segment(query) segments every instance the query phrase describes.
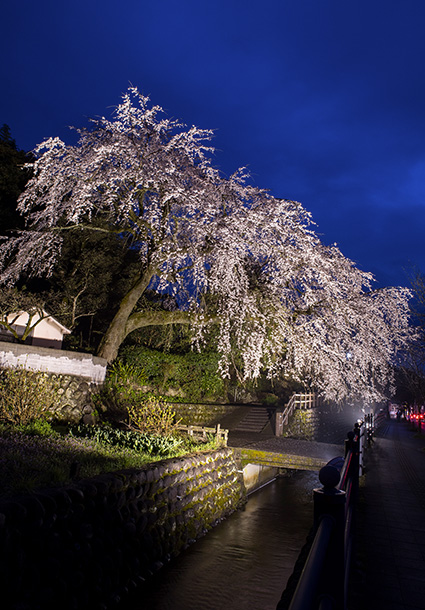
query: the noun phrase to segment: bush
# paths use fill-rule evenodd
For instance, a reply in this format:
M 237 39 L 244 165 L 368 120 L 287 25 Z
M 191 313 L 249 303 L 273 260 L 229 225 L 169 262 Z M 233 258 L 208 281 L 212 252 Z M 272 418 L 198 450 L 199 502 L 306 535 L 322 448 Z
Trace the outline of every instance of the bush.
M 125 363 L 120 360 L 116 360 L 109 369 L 104 385 L 100 392 L 92 396 L 96 409 L 100 412 L 106 412 L 108 417 L 114 420 L 121 420 L 127 416 L 127 404 L 134 402 L 138 402 L 144 393 L 142 389 L 145 383 L 144 370 L 129 363 Z
M 70 435 L 83 438 L 88 438 L 97 442 L 106 444 L 111 446 L 143 452 L 153 456 L 162 456 L 171 452 L 182 444 L 182 440 L 178 438 L 171 436 L 164 437 L 157 434 L 147 434 L 132 430 L 123 430 L 109 426 L 94 426 L 81 424 L 70 427 Z
M 176 429 L 175 412 L 169 403 L 146 391 L 146 381 L 144 369 L 134 363 L 130 363 L 117 360 L 111 367 L 103 390 L 95 398 L 95 402 L 101 409 L 101 404 L 106 405 L 109 416 L 119 415 L 121 420 L 127 416 L 129 427 L 143 433 L 168 436 Z
M 58 384 L 45 373 L 19 368 L 17 369 L 6 369 L 0 370 L 0 420 L 16 425 L 25 425 L 37 420 L 48 420 L 51 416 L 51 411 L 58 398 Z
M 175 430 L 178 423 L 175 419 L 175 412 L 169 404 L 159 399 L 152 395 L 148 395 L 138 399 L 137 403 L 128 403 L 127 408 L 130 428 L 131 427 L 144 433 L 158 434 L 164 436 L 170 435 L 173 430 Z
M 37 419 L 26 424 L 18 425 L 16 429 L 30 436 L 42 436 L 47 437 L 57 435 L 51 424 L 47 421 L 43 419 Z
M 189 402 L 194 402 L 210 400 L 221 400 L 226 394 L 226 386 L 218 371 L 220 355 L 215 352 L 202 352 L 190 351 L 184 354 L 173 354 L 138 346 L 128 346 L 123 348 L 120 354 L 122 361 L 134 371 L 138 371 L 143 375 L 144 381 L 143 385 L 148 385 L 158 394 L 170 394 L 176 391 L 179 398 Z
M 146 376 L 143 368 L 139 367 L 134 364 L 116 360 L 112 365 L 108 373 L 107 383 L 110 387 L 114 388 L 117 393 L 121 394 L 126 398 L 131 398 L 134 394 L 136 392 L 140 391 L 140 387 L 146 385 Z

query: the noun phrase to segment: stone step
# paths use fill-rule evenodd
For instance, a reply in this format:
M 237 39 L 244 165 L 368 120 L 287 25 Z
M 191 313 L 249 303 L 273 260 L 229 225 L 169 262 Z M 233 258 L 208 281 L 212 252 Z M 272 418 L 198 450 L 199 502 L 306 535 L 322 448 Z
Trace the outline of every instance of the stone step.
M 263 407 L 250 407 L 244 416 L 234 428 L 235 431 L 244 432 L 256 432 L 261 433 L 269 422 L 269 415 L 267 409 Z

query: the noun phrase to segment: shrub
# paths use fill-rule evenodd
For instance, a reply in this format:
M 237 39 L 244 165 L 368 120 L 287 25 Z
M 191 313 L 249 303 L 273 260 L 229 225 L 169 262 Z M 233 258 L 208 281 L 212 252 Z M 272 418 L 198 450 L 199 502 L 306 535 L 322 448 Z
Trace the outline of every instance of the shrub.
M 47 374 L 21 368 L 0 370 L 0 420 L 17 425 L 25 425 L 38 419 L 45 420 L 51 418 L 51 411 L 58 397 L 58 384 L 51 378 Z
M 49 421 L 42 419 L 36 419 L 26 424 L 22 424 L 16 428 L 29 436 L 45 436 L 43 437 L 55 436 L 56 434 Z
M 130 427 L 145 433 L 158 434 L 164 436 L 170 435 L 176 428 L 178 423 L 175 419 L 175 412 L 170 404 L 163 401 L 152 395 L 147 395 L 142 397 L 136 402 L 132 402 L 127 405 L 127 409 Z
M 179 392 L 179 396 L 189 402 L 222 399 L 226 393 L 226 385 L 218 371 L 220 355 L 215 352 L 203 352 L 189 351 L 184 354 L 174 354 L 138 346 L 128 346 L 122 349 L 120 358 L 135 371 L 142 370 L 145 380 L 142 385 L 149 385 L 158 394 L 168 394 L 175 389 Z
M 109 369 L 103 388 L 96 394 L 92 396 L 96 409 L 100 412 L 107 412 L 107 416 L 115 420 L 122 420 L 127 414 L 127 405 L 132 402 L 138 402 L 144 393 L 143 388 L 146 381 L 143 369 L 130 363 L 126 363 L 120 360 L 116 360 Z
M 140 387 L 146 385 L 146 377 L 143 368 L 139 367 L 134 364 L 125 362 L 121 360 L 116 360 L 112 365 L 108 373 L 107 385 L 113 388 L 117 393 L 122 394 L 124 398 L 130 398 L 134 396 L 134 394 L 140 391 Z
M 102 443 L 124 449 L 129 449 L 146 453 L 152 456 L 162 456 L 171 452 L 182 444 L 182 440 L 178 438 L 171 436 L 164 437 L 157 434 L 148 434 L 133 430 L 123 430 L 109 426 L 94 426 L 81 424 L 70 427 L 70 435 L 77 437 L 88 438 L 98 443 Z

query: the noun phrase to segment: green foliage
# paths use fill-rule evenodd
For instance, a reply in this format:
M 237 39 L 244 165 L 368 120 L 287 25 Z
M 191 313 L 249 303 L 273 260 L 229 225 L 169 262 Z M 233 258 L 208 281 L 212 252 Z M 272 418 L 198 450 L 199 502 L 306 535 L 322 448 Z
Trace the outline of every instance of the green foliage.
M 52 296 L 48 302 L 48 310 L 54 313 L 74 333 L 65 337 L 67 348 L 94 351 L 100 339 L 110 323 L 117 305 L 134 281 L 134 273 L 136 256 L 123 237 L 109 231 L 109 227 L 98 218 L 92 225 L 95 230 L 86 232 L 76 229 L 63 231 L 61 254 L 47 283 Z
M 146 385 L 147 379 L 143 368 L 133 363 L 116 360 L 110 368 L 108 372 L 107 384 L 123 397 L 127 399 L 136 398 L 142 386 Z
M 46 437 L 50 436 L 54 436 L 56 433 L 52 426 L 50 422 L 43 419 L 37 419 L 25 424 L 17 425 L 17 429 L 28 435 L 42 436 Z
M 277 405 L 279 402 L 279 398 L 277 395 L 268 393 L 264 398 L 263 401 L 264 404 L 272 406 L 277 406 Z
M 146 378 L 142 368 L 130 363 L 126 363 L 121 360 L 116 360 L 109 369 L 107 375 L 104 386 L 100 392 L 93 395 L 93 401 L 98 412 L 107 411 L 107 414 L 114 419 L 122 419 L 128 417 L 127 409 L 129 404 L 138 403 L 144 399 Z
M 23 217 L 16 210 L 17 200 L 31 175 L 30 171 L 23 167 L 30 160 L 30 156 L 23 151 L 18 149 L 15 141 L 12 137 L 8 126 L 4 124 L 0 129 L 0 234 L 5 235 L 9 230 L 22 229 L 24 225 Z
M 51 410 L 58 398 L 58 386 L 57 382 L 44 373 L 18 368 L 20 369 L 6 369 L 0 370 L 0 420 L 18 425 L 25 425 L 37 420 L 48 420 L 51 416 Z
M 79 424 L 71 427 L 70 432 L 72 436 L 92 439 L 98 443 L 102 443 L 124 449 L 129 449 L 146 453 L 151 456 L 162 456 L 170 453 L 182 444 L 182 440 L 176 437 L 170 436 L 165 437 L 157 434 L 148 434 L 133 430 L 124 430 L 105 425 L 106 426 L 94 426 Z
M 221 399 L 225 394 L 225 383 L 218 373 L 218 364 L 220 357 L 216 352 L 205 352 L 201 353 L 192 351 L 182 354 L 167 353 L 138 346 L 127 346 L 122 351 L 120 357 L 127 365 L 131 365 L 136 370 L 143 370 L 145 383 L 151 387 L 160 395 L 176 394 L 188 402 L 195 402 L 207 400 Z
M 127 405 L 127 409 L 130 427 L 145 433 L 156 434 L 167 436 L 176 428 L 177 423 L 175 420 L 175 412 L 170 404 L 159 399 L 152 395 L 146 395 L 137 402 L 133 403 L 129 402 Z
M 109 472 L 129 468 L 139 468 L 143 465 L 158 460 L 158 456 L 149 456 L 145 453 L 126 448 L 122 448 L 97 442 L 88 438 L 78 438 L 74 436 L 55 433 L 44 435 L 29 433 L 29 429 L 0 423 L 0 451 L 2 466 L 0 470 L 0 496 L 14 495 L 18 493 L 27 493 L 33 490 L 71 483 L 71 465 L 77 462 L 80 466 L 80 477 L 85 478 L 94 476 L 103 472 Z

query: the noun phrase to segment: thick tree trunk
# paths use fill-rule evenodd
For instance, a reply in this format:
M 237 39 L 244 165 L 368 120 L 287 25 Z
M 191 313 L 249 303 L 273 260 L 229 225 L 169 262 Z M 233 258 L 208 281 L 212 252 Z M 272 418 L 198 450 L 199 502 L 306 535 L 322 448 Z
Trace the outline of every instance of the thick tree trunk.
M 196 314 L 185 311 L 177 310 L 173 311 L 159 310 L 151 310 L 141 311 L 133 313 L 135 307 L 140 298 L 148 287 L 151 280 L 155 272 L 153 269 L 148 269 L 145 273 L 136 283 L 123 299 L 118 310 L 106 332 L 98 350 L 98 355 L 107 360 L 109 364 L 117 357 L 119 348 L 122 343 L 128 334 L 139 328 L 150 326 L 162 326 L 172 324 L 189 324 L 196 319 Z M 216 316 L 208 316 L 209 322 L 217 322 Z
M 106 359 L 108 363 L 113 361 L 116 357 L 118 353 L 118 349 L 128 333 L 126 329 L 128 321 L 138 301 L 147 288 L 155 272 L 154 268 L 148 268 L 122 300 L 120 304 L 119 308 L 107 330 L 100 345 L 98 352 L 99 356 Z

